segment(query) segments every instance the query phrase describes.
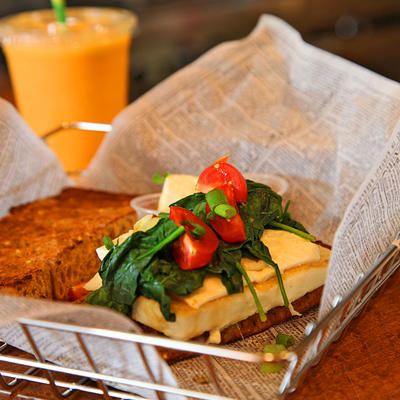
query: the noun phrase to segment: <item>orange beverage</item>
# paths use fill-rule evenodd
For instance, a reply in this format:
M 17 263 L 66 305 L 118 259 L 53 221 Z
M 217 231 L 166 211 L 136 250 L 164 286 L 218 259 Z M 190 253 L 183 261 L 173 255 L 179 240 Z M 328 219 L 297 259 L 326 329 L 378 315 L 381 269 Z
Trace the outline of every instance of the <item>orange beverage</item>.
M 0 23 L 0 34 L 10 74 L 17 107 L 28 125 L 40 136 L 66 122 L 84 121 L 106 123 L 110 123 L 117 113 L 124 108 L 128 101 L 129 67 L 129 51 L 132 33 L 137 21 L 135 15 L 125 10 L 106 8 L 67 8 L 67 17 L 66 24 L 56 23 L 53 10 L 44 10 L 22 13 L 5 18 Z M 105 134 L 67 130 L 48 138 L 48 143 L 58 156 L 66 171 L 85 169 Z

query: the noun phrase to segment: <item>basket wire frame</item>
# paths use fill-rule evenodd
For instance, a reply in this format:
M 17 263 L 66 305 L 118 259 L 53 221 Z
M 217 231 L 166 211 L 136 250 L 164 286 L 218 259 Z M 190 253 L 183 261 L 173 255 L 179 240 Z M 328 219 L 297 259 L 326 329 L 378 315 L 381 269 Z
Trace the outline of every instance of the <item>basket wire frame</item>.
M 375 262 L 365 273 L 360 275 L 352 290 L 343 298 L 337 296 L 333 301 L 331 311 L 317 324 L 310 323 L 305 330 L 305 337 L 293 351 L 284 351 L 278 354 L 258 352 L 254 353 L 241 351 L 220 347 L 180 341 L 158 336 L 137 334 L 30 319 L 20 319 L 19 323 L 31 347 L 36 360 L 6 355 L 4 353 L 8 345 L 4 343 L 0 347 L 0 361 L 10 365 L 21 365 L 27 368 L 24 372 L 18 373 L 2 369 L 0 371 L 0 393 L 14 394 L 26 382 L 34 382 L 49 385 L 56 399 L 64 399 L 77 391 L 101 395 L 105 399 L 143 399 L 143 397 L 114 388 L 111 384 L 122 384 L 127 386 L 144 388 L 153 390 L 159 400 L 163 400 L 165 394 L 178 395 L 198 399 L 214 400 L 231 399 L 225 396 L 218 385 L 218 376 L 213 364 L 213 357 L 220 357 L 252 363 L 273 362 L 285 362 L 289 364 L 278 394 L 282 399 L 287 393 L 294 390 L 307 370 L 313 365 L 317 364 L 322 355 L 333 341 L 337 340 L 350 321 L 358 315 L 369 300 L 400 266 L 400 233 L 389 249 L 378 256 Z M 208 374 L 213 385 L 215 394 L 211 394 L 167 385 L 156 381 L 151 371 L 142 346 L 149 345 L 171 349 L 178 349 L 207 356 Z M 99 372 L 88 347 L 85 342 L 86 336 L 93 336 L 130 343 L 138 347 L 138 355 L 142 359 L 150 378 L 148 382 L 104 374 Z M 68 332 L 76 337 L 80 347 L 91 367 L 91 371 L 65 367 L 46 361 L 43 357 L 31 329 L 32 327 Z M 76 382 L 68 382 L 54 378 L 56 371 L 79 378 Z M 97 386 L 88 386 L 89 382 L 96 382 Z M 36 376 L 41 370 L 44 376 Z
M 70 129 L 74 129 L 86 131 L 98 132 L 102 132 L 107 133 L 112 131 L 112 124 L 99 123 L 78 121 L 76 122 L 64 122 L 60 125 L 56 127 L 42 136 L 41 137 L 42 140 L 47 141 L 48 138 L 54 135 L 63 130 Z
M 36 360 L 28 359 L 21 356 L 11 356 L 5 354 L 10 345 L 0 342 L 0 362 L 9 366 L 25 366 L 26 370 L 18 373 L 0 368 L 0 395 L 4 394 L 17 398 L 33 398 L 18 394 L 18 390 L 30 382 L 49 385 L 56 399 L 64 399 L 77 392 L 97 394 L 106 399 L 116 398 L 121 399 L 143 400 L 143 397 L 114 388 L 111 384 L 117 384 L 153 390 L 157 399 L 163 400 L 166 394 L 185 396 L 196 399 L 215 400 L 230 400 L 222 392 L 218 384 L 218 376 L 213 364 L 213 357 L 219 357 L 251 363 L 276 362 L 288 363 L 288 367 L 280 387 L 278 396 L 283 399 L 287 393 L 294 391 L 309 368 L 317 363 L 330 344 L 339 338 L 352 319 L 358 316 L 370 299 L 400 266 L 400 231 L 391 246 L 377 257 L 374 263 L 365 273 L 361 273 L 353 287 L 345 297 L 337 296 L 333 299 L 331 311 L 317 324 L 311 323 L 305 328 L 305 337 L 293 351 L 283 351 L 278 354 L 258 352 L 254 353 L 241 351 L 220 347 L 180 341 L 151 335 L 144 335 L 30 319 L 22 319 L 18 321 L 29 343 Z M 211 394 L 167 385 L 156 381 L 142 347 L 148 345 L 197 353 L 205 356 L 209 375 L 215 394 Z M 149 376 L 149 381 L 142 381 L 100 373 L 85 342 L 86 336 L 92 336 L 130 343 L 135 346 Z M 68 332 L 74 335 L 92 371 L 67 367 L 49 362 L 43 358 L 34 336 L 31 331 L 32 327 Z M 65 123 L 43 136 L 43 140 L 64 129 L 74 128 L 83 130 L 111 132 L 112 126 L 108 124 L 100 124 L 88 122 Z M 78 379 L 72 382 L 56 379 L 53 373 L 62 373 Z M 37 376 L 38 372 L 42 372 L 43 376 Z M 97 386 L 87 384 L 96 382 Z

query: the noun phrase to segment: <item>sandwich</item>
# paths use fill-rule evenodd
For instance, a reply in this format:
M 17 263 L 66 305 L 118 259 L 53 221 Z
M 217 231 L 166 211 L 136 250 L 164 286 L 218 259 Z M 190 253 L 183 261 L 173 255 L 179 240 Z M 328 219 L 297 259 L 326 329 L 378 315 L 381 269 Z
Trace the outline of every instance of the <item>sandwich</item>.
M 113 240 L 104 237 L 105 245 L 97 251 L 102 262 L 97 276 L 91 282 L 91 289 L 96 288 L 85 298 L 88 304 L 105 306 L 129 315 L 143 326 L 146 331 L 157 331 L 171 338 L 185 340 L 201 337 L 212 343 L 225 343 L 260 331 L 293 315 L 297 315 L 318 304 L 325 279 L 331 250 L 309 234 L 301 223 L 293 219 L 288 210 L 289 202 L 284 205 L 282 198 L 267 185 L 248 180 L 224 157 L 202 171 L 197 182 L 197 191 L 170 204 L 169 213 L 160 213 L 158 217 L 147 215 L 135 225 L 135 229 Z

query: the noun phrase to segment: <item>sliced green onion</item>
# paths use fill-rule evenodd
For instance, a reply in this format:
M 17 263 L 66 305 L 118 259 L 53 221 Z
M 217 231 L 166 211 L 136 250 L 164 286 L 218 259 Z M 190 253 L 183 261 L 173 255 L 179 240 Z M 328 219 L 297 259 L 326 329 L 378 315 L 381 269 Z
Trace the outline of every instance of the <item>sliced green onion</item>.
M 287 348 L 293 345 L 295 341 L 294 342 L 294 338 L 290 335 L 282 334 L 278 334 L 276 338 L 276 343 L 284 346 Z
M 261 370 L 266 373 L 276 373 L 281 371 L 283 367 L 281 363 L 277 362 L 272 362 L 268 363 L 263 363 L 261 366 Z M 266 353 L 270 353 L 277 354 L 287 349 L 286 348 L 283 344 L 268 344 L 264 346 L 263 352 Z
M 261 321 L 264 322 L 268 319 L 267 318 L 261 304 L 257 294 L 253 285 L 247 273 L 243 267 L 238 261 L 236 264 L 237 269 L 241 272 L 242 276 L 244 277 L 253 296 Z
M 103 236 L 103 242 L 107 250 L 111 250 L 114 246 L 114 244 L 112 240 L 109 236 Z
M 266 353 L 272 353 L 276 354 L 286 350 L 286 347 L 282 344 L 268 344 L 264 346 L 263 352 Z
M 261 370 L 265 373 L 277 373 L 281 371 L 283 367 L 281 363 L 276 362 L 273 362 L 269 363 L 263 363 L 261 366 Z
M 226 219 L 232 218 L 236 215 L 237 211 L 236 210 L 233 206 L 225 204 L 220 204 L 214 208 L 214 213 L 217 215 L 222 217 Z
M 275 221 L 273 221 L 269 223 L 270 226 L 284 230 L 295 234 L 305 239 L 309 240 L 313 242 L 317 240 L 316 239 L 314 236 L 307 233 L 299 230 L 295 228 L 289 226 Z
M 206 194 L 206 200 L 210 208 L 215 214 L 220 216 L 226 219 L 234 217 L 237 213 L 236 208 L 230 205 L 228 200 L 224 192 L 220 189 L 214 189 Z

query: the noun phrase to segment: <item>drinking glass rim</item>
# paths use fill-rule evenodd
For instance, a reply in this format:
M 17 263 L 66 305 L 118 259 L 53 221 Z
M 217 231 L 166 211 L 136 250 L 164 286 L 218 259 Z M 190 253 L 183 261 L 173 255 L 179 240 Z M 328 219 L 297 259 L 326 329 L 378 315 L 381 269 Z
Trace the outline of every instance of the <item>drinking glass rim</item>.
M 67 7 L 66 11 L 67 17 L 67 29 L 64 28 L 56 21 L 53 9 L 42 9 L 29 11 L 25 11 L 7 16 L 0 19 L 0 43 L 16 42 L 29 43 L 48 41 L 54 43 L 62 40 L 64 42 L 70 41 L 85 34 L 89 37 L 98 36 L 96 37 L 106 36 L 112 33 L 122 33 L 120 34 L 132 33 L 136 30 L 138 23 L 138 18 L 136 14 L 129 10 L 120 8 L 108 7 Z M 74 29 L 77 21 L 88 22 L 85 29 Z M 29 21 L 30 25 L 24 25 L 24 21 Z M 109 18 L 105 24 L 107 15 Z

